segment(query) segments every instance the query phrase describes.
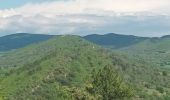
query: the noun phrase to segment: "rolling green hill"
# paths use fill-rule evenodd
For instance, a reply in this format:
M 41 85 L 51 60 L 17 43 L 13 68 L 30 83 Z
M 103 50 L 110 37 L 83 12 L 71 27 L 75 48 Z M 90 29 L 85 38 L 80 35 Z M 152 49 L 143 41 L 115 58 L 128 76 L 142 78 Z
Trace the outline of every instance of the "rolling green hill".
M 146 40 L 142 42 L 126 48 L 123 48 L 122 50 L 130 54 L 135 56 L 139 56 L 139 57 L 144 59 L 149 62 L 153 64 L 155 64 L 161 67 L 162 68 L 169 68 L 170 70 L 170 38 L 166 37 L 161 37 L 163 38 L 154 38 Z
M 9 51 L 15 49 L 21 48 L 30 44 L 39 42 L 44 41 L 53 37 L 52 35 L 48 35 L 36 34 L 20 33 L 16 33 L 18 34 L 7 35 L 7 36 L 0 37 L 0 52 L 7 51 Z
M 1 54 L 0 59 L 0 99 L 19 100 L 23 100 L 27 99 L 34 100 L 40 99 L 41 100 L 57 100 L 55 99 L 64 100 L 94 100 L 98 98 L 91 93 L 94 90 L 89 90 L 93 86 L 91 83 L 91 77 L 95 71 L 93 70 L 99 70 L 105 66 L 110 65 L 115 71 L 119 73 L 125 83 L 130 85 L 134 91 L 134 96 L 131 98 L 135 100 L 138 99 L 143 99 L 147 100 L 153 99 L 164 100 L 170 93 L 169 89 L 170 85 L 169 82 L 170 80 L 168 76 L 160 73 L 164 73 L 162 71 L 141 59 L 134 58 L 127 55 L 116 52 L 110 50 L 104 49 L 77 36 L 65 35 L 67 36 L 61 36 L 55 37 L 47 41 L 42 42 L 35 44 L 33 44 L 23 48 L 3 54 Z
M 88 79 L 93 69 L 97 69 L 101 68 L 106 65 L 109 64 L 113 65 L 110 59 L 111 58 L 107 58 L 107 54 L 104 54 L 104 51 L 99 47 L 84 40 L 76 36 L 59 36 L 61 37 L 51 39 L 42 43 L 32 45 L 16 51 L 13 51 L 2 56 L 1 57 L 2 64 L 1 71 L 4 70 L 1 74 L 0 85 L 0 95 L 1 99 L 14 99 L 18 100 L 33 99 L 33 100 L 38 99 L 44 100 L 48 99 L 53 100 L 59 99 L 68 100 L 72 99 L 75 96 L 81 98 L 81 96 L 88 95 L 89 99 L 92 96 L 83 89 L 88 83 Z M 3 63 L 3 58 L 4 60 L 8 59 L 8 62 Z M 3 64 L 8 64 L 9 66 L 4 67 Z

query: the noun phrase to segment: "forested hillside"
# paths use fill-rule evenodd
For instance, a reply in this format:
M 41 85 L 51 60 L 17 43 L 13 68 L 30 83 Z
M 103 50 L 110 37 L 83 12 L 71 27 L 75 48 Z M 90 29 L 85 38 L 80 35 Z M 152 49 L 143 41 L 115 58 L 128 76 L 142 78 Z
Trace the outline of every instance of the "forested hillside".
M 153 64 L 155 64 L 161 67 L 162 68 L 168 68 L 170 69 L 170 41 L 170 37 L 169 39 L 166 35 L 166 37 L 159 38 L 155 38 L 149 39 L 140 43 L 134 45 L 126 48 L 124 48 L 120 49 L 130 54 L 131 55 L 138 56 Z
M 102 100 L 119 99 L 139 99 L 152 100 L 150 99 L 159 100 L 163 100 L 168 99 L 168 95 L 170 95 L 169 87 L 169 83 L 170 79 L 168 75 L 160 74 L 163 71 L 139 58 L 129 57 L 125 54 L 103 48 L 99 46 L 89 42 L 77 36 L 65 35 L 67 36 L 58 36 L 46 41 L 37 44 L 33 44 L 29 46 L 13 51 L 1 54 L 0 59 L 0 99 L 19 100 L 23 100 L 27 99 L 36 100 L 38 99 L 43 100 L 57 100 L 55 99 L 64 100 L 97 100 L 104 99 Z

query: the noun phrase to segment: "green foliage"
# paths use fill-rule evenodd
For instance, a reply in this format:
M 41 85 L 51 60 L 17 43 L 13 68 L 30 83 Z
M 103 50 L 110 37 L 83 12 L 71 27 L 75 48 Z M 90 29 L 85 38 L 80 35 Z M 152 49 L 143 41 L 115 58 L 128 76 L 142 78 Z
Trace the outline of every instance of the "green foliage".
M 168 72 L 167 71 L 163 71 L 162 74 L 164 76 L 168 76 Z
M 98 71 L 97 73 L 94 73 L 93 78 L 93 82 L 92 82 L 94 89 L 95 92 L 100 94 L 102 96 L 103 100 L 122 99 L 121 98 L 129 97 L 133 96 L 133 93 L 130 87 L 125 84 L 123 80 L 119 75 L 117 71 L 116 71 L 113 66 L 112 68 L 110 65 L 108 65 Z
M 162 87 L 158 86 L 157 85 L 156 90 L 158 90 L 160 93 L 164 93 L 164 89 Z

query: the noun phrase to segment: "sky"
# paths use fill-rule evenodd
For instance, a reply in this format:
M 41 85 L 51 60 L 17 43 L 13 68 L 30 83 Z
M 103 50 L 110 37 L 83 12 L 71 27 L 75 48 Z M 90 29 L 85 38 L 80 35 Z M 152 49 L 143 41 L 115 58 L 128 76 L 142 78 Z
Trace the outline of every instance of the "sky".
M 0 0 L 0 36 L 2 36 L 17 33 L 25 33 L 48 34 L 72 34 L 79 35 L 98 34 L 115 33 L 120 34 L 142 36 L 157 37 L 165 35 L 170 35 L 170 0 Z

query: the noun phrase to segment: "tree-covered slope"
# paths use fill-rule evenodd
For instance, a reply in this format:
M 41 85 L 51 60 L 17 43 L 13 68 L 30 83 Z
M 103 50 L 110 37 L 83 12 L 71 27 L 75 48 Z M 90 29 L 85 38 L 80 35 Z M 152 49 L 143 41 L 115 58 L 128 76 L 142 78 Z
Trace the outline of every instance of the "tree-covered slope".
M 86 92 L 84 87 L 89 85 L 88 79 L 93 69 L 98 69 L 109 64 L 114 68 L 111 60 L 104 54 L 103 50 L 99 47 L 84 40 L 76 36 L 59 36 L 61 37 L 51 39 L 42 43 L 32 45 L 19 50 L 8 53 L 1 57 L 1 59 L 8 59 L 9 57 L 9 62 L 5 62 L 10 66 L 6 67 L 1 66 L 1 71 L 6 70 L 1 74 L 0 83 L 0 95 L 1 99 L 10 99 L 22 100 L 29 99 L 34 100 L 39 99 L 48 100 L 46 99 L 54 100 L 58 99 L 69 100 L 77 98 L 85 98 L 86 96 L 89 98 L 94 98 L 90 94 Z
M 27 99 L 34 100 L 40 99 L 41 100 L 73 100 L 91 100 L 100 99 L 101 95 L 94 95 L 93 82 L 98 84 L 103 79 L 102 74 L 104 77 L 109 70 L 103 71 L 99 71 L 98 76 L 94 78 L 100 81 L 95 82 L 91 76 L 97 71 L 104 68 L 106 66 L 110 66 L 114 69 L 111 73 L 115 71 L 116 73 L 118 72 L 120 74 L 114 74 L 124 77 L 122 78 L 116 78 L 114 85 L 117 86 L 116 90 L 126 91 L 126 88 L 121 88 L 125 86 L 117 85 L 123 81 L 128 85 L 134 89 L 134 95 L 131 99 L 158 99 L 158 100 L 162 99 L 169 94 L 169 77 L 159 74 L 161 71 L 151 65 L 147 65 L 139 59 L 130 58 L 123 54 L 104 49 L 79 37 L 75 36 L 69 36 L 58 36 L 46 41 L 36 44 L 31 45 L 24 48 L 9 52 L 5 54 L 1 54 L 0 59 L 0 99 L 19 100 L 23 100 Z M 121 93 L 120 91 L 118 92 L 111 90 L 111 92 L 116 93 Z M 103 78 L 107 81 L 113 80 L 115 79 L 109 79 Z M 101 90 L 96 87 L 100 94 L 101 94 Z M 105 81 L 103 85 L 99 84 L 105 88 Z M 111 88 L 115 88 L 112 85 Z M 103 90 L 102 93 L 106 93 Z
M 159 66 L 168 68 L 169 67 L 170 69 L 170 37 L 169 39 L 166 35 L 166 37 L 159 38 L 155 38 L 149 39 L 140 43 L 134 45 L 126 48 L 123 48 L 122 50 L 129 53 L 130 54 L 134 55 L 139 56 L 149 62 L 155 64 Z
M 16 34 L 9 35 L 1 37 L 0 38 L 0 52 L 4 51 L 8 51 L 11 50 L 21 48 L 30 44 L 40 42 L 48 39 L 54 37 L 50 35 L 48 35 L 34 34 L 22 33 L 18 33 Z
M 131 35 L 121 35 L 112 33 L 108 33 L 110 34 L 100 35 L 95 34 L 84 36 L 86 37 L 82 37 L 85 39 L 95 43 L 99 45 L 101 45 L 105 47 L 116 48 L 120 48 L 129 46 L 140 42 L 146 40 L 144 39 L 149 39 L 145 37 L 139 37 Z

